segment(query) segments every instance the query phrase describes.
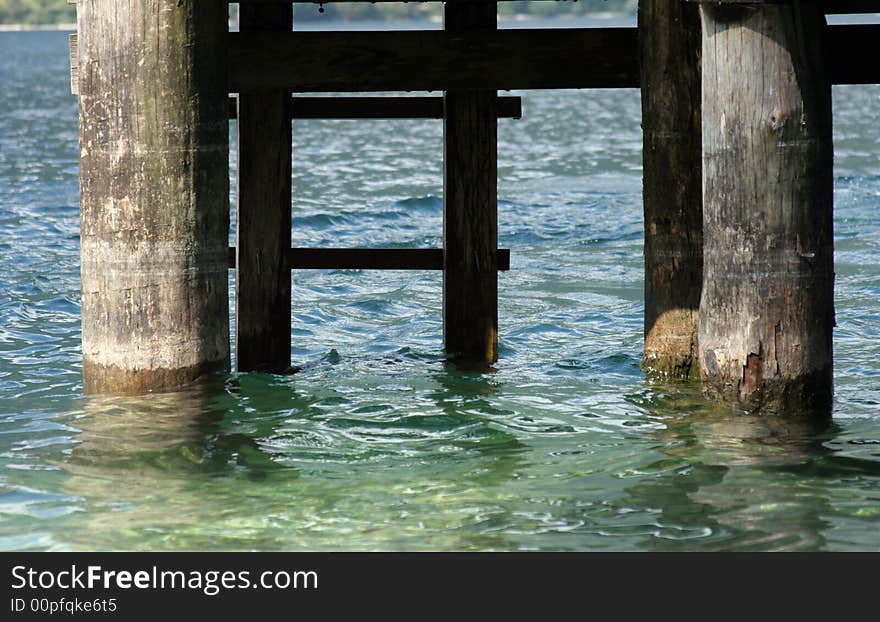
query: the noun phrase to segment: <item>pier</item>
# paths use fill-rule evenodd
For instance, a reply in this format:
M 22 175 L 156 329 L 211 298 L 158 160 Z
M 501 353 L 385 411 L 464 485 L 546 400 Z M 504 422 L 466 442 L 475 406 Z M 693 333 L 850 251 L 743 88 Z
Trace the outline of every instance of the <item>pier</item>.
M 240 32 L 228 32 L 228 3 L 191 0 L 77 0 L 78 30 L 71 44 L 71 84 L 80 101 L 83 360 L 84 388 L 87 393 L 136 393 L 181 387 L 206 374 L 231 370 L 228 269 L 236 270 L 236 370 L 283 373 L 291 366 L 291 269 L 443 270 L 443 343 L 450 360 L 486 367 L 498 360 L 498 271 L 509 269 L 512 250 L 497 248 L 497 119 L 523 115 L 520 98 L 499 96 L 498 91 L 537 89 L 640 88 L 642 96 L 645 236 L 645 346 L 643 366 L 653 375 L 700 378 L 707 395 L 754 412 L 828 414 L 832 395 L 832 330 L 834 325 L 832 84 L 880 83 L 880 65 L 861 62 L 876 55 L 880 25 L 826 26 L 826 13 L 880 12 L 879 0 L 640 0 L 638 28 L 498 29 L 495 1 L 449 0 L 444 5 L 444 30 L 298 32 L 293 26 L 291 1 L 240 1 Z M 443 247 L 434 249 L 291 248 L 293 118 L 432 118 L 443 122 Z M 237 119 L 238 186 L 237 241 L 229 248 L 229 122 Z M 407 93 L 399 97 L 374 97 L 375 92 Z

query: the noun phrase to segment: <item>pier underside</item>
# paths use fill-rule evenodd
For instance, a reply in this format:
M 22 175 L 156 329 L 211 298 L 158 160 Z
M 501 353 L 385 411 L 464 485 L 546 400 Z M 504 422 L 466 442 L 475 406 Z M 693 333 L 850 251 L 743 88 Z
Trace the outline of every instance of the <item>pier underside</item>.
M 240 31 L 229 32 L 226 2 L 78 0 L 78 31 L 72 49 L 72 87 L 80 96 L 84 385 L 87 392 L 133 393 L 178 387 L 205 373 L 231 369 L 226 271 L 236 269 L 236 368 L 281 373 L 290 369 L 292 270 L 329 268 L 443 270 L 444 347 L 450 359 L 485 370 L 498 358 L 498 271 L 509 269 L 511 250 L 497 248 L 497 119 L 523 115 L 520 97 L 498 95 L 499 90 L 641 88 L 644 141 L 645 291 L 645 370 L 656 375 L 701 379 L 708 396 L 757 412 L 826 414 L 830 412 L 833 310 L 831 84 L 880 83 L 880 64 L 859 62 L 876 56 L 880 25 L 827 26 L 825 13 L 880 12 L 880 2 L 767 0 L 640 1 L 638 28 L 498 29 L 495 2 L 463 0 L 445 2 L 443 30 L 300 32 L 293 25 L 291 2 L 252 0 L 240 2 Z M 433 118 L 444 122 L 443 249 L 291 249 L 293 118 Z M 237 242 L 229 248 L 229 120 L 237 120 L 238 185 Z M 375 96 L 368 93 L 434 91 L 432 96 Z M 329 92 L 359 95 L 317 96 Z

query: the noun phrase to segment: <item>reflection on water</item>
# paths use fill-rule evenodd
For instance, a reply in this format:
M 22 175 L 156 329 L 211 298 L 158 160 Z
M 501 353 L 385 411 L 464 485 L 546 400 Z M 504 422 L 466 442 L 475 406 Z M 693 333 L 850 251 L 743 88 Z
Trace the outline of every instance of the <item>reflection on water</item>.
M 880 473 L 876 452 L 871 458 L 849 455 L 844 441 L 838 440 L 844 429 L 835 423 L 741 415 L 703 401 L 695 385 L 654 386 L 634 399 L 663 425 L 654 434 L 665 457 L 642 468 L 642 473 L 658 475 L 628 488 L 624 505 L 655 508 L 658 530 L 673 524 L 683 535 L 697 535 L 696 540 L 688 537 L 648 538 L 641 544 L 650 550 L 819 550 L 841 546 L 828 540 L 824 533 L 840 533 L 853 515 L 876 521 L 880 516 L 875 483 Z
M 272 474 L 284 468 L 273 461 L 251 436 L 223 430 L 224 409 L 217 402 L 217 387 L 205 386 L 183 392 L 131 398 L 91 397 L 84 399 L 82 414 L 77 417 L 73 448 L 60 466 L 67 473 L 62 490 L 76 499 L 87 500 L 87 519 L 72 532 L 69 545 L 75 548 L 110 548 L 107 539 L 123 538 L 144 530 L 156 532 L 173 529 L 182 522 L 202 520 L 201 487 L 215 478 L 247 481 L 255 485 L 265 483 Z M 285 468 L 285 479 L 296 478 L 295 469 Z
M 368 504 L 390 514 L 386 527 L 367 529 L 373 534 L 361 544 L 340 539 L 327 548 L 394 547 L 428 531 L 444 532 L 447 524 L 438 518 L 449 511 L 446 489 L 484 497 L 487 489 L 503 485 L 517 472 L 523 447 L 512 434 L 492 429 L 484 413 L 492 411 L 486 399 L 493 393 L 493 382 L 481 374 L 435 373 L 436 387 L 425 395 L 436 403 L 438 412 L 397 417 L 381 417 L 382 408 L 363 408 L 357 418 L 333 408 L 340 400 L 300 393 L 282 377 L 255 375 L 229 379 L 225 387 L 207 385 L 182 392 L 135 397 L 84 397 L 81 412 L 76 415 L 72 447 L 54 466 L 64 472 L 62 492 L 79 507 L 64 529 L 65 548 L 239 548 L 244 537 L 248 543 L 244 548 L 286 548 L 318 536 L 344 536 L 379 518 L 358 505 L 358 498 L 369 497 Z M 448 536 L 451 548 L 510 549 L 503 535 L 476 531 Z M 412 454 L 413 475 L 387 473 L 389 458 L 396 463 Z M 411 505 L 417 504 L 419 518 L 406 527 Z M 352 466 L 363 461 L 364 473 Z M 306 477 L 300 478 L 301 465 L 305 465 Z M 266 513 L 255 516 L 254 506 Z M 401 442 L 408 437 L 418 442 Z
M 445 363 L 443 372 L 433 375 L 439 387 L 432 395 L 438 407 L 451 421 L 469 428 L 466 434 L 460 435 L 453 444 L 455 452 L 477 458 L 466 476 L 474 485 L 484 487 L 501 486 L 514 477 L 520 468 L 524 467 L 524 455 L 527 448 L 515 435 L 505 430 L 496 429 L 491 425 L 492 417 L 507 414 L 494 407 L 492 398 L 496 388 L 491 374 L 459 371 L 454 365 Z
M 665 426 L 655 434 L 667 457 L 652 466 L 661 470 L 662 474 L 646 483 L 627 489 L 633 504 L 658 508 L 657 523 L 677 525 L 681 529 L 702 529 L 712 542 L 696 544 L 689 540 L 651 538 L 645 541 L 645 547 L 658 550 L 819 550 L 827 543 L 820 533 L 831 524 L 822 518 L 832 511 L 819 482 L 818 489 L 809 489 L 800 479 L 780 477 L 780 468 L 833 460 L 833 452 L 824 445 L 834 436 L 835 428 L 828 423 L 743 415 L 703 403 L 686 389 L 673 395 L 654 396 L 643 402 Z M 760 473 L 775 473 L 771 486 L 756 485 Z
M 441 362 L 411 366 L 401 359 L 358 359 L 306 367 L 306 383 L 296 376 L 241 375 L 214 386 L 138 398 L 82 397 L 79 410 L 59 419 L 66 427 L 49 459 L 39 437 L 18 448 L 20 473 L 9 460 L 3 478 L 18 482 L 0 497 L 0 536 L 9 548 L 114 549 L 419 549 L 810 550 L 848 547 L 855 519 L 864 538 L 864 525 L 880 521 L 875 483 L 880 479 L 880 460 L 856 454 L 877 448 L 863 439 L 851 445 L 840 425 L 744 416 L 727 412 L 703 400 L 696 385 L 646 383 L 626 396 L 629 414 L 616 424 L 596 413 L 556 414 L 551 420 L 527 405 L 536 398 L 499 374 L 465 373 Z M 342 383 L 328 386 L 321 378 L 339 364 L 365 378 L 382 366 L 386 385 Z M 56 492 L 27 496 L 29 479 Z M 386 401 L 390 390 L 410 393 L 401 405 Z M 37 454 L 44 458 L 28 467 L 23 462 Z
M 238 474 L 254 479 L 265 477 L 264 469 L 273 465 L 251 438 L 240 434 L 224 434 L 222 430 L 223 410 L 210 402 L 214 392 L 209 388 L 197 387 L 190 391 L 133 398 L 103 397 L 89 397 L 84 400 L 84 415 L 77 420 L 79 432 L 67 466 L 68 471 L 94 468 L 119 470 L 119 475 L 128 476 L 132 468 L 150 469 L 154 477 L 163 471 L 173 478 L 177 473 L 210 474 L 233 470 Z

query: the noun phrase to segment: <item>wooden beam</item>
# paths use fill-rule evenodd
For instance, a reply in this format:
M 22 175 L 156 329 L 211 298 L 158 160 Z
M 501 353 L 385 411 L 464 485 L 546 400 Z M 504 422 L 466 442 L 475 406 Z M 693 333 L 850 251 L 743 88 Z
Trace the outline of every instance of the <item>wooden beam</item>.
M 278 87 L 300 92 L 436 91 L 455 89 L 521 89 L 638 87 L 637 33 L 635 28 L 592 28 L 588 29 L 560 29 L 504 30 L 455 34 L 445 31 L 335 31 L 274 34 L 230 33 L 230 93 Z
M 829 26 L 825 28 L 825 45 L 830 61 L 831 84 L 880 84 L 880 62 L 865 62 L 865 59 L 876 59 L 880 46 L 880 25 L 849 25 Z
M 821 6 L 824 13 L 829 14 L 864 13 L 880 13 L 880 0 L 821 0 Z M 329 4 L 337 2 L 349 2 L 374 3 L 378 0 L 319 0 L 289 0 L 295 4 Z M 729 2 L 737 2 L 742 4 L 783 2 L 787 0 L 709 0 L 716 3 Z M 230 3 L 249 4 L 266 4 L 275 2 L 279 0 L 226 0 Z M 495 0 L 444 0 L 448 3 L 458 4 L 491 2 Z M 426 2 L 430 0 L 397 0 L 407 2 Z M 67 0 L 71 4 L 75 4 L 77 0 Z M 698 2 L 702 0 L 685 0 L 689 2 Z
M 70 78 L 70 87 L 72 95 L 79 95 L 79 63 L 78 40 L 78 34 L 70 34 L 69 39 Z
M 388 270 L 443 270 L 443 249 L 352 249 L 330 248 L 291 248 L 287 255 L 287 268 L 293 269 Z M 510 249 L 497 249 L 497 264 L 499 272 L 510 270 Z M 228 253 L 228 268 L 236 269 L 236 247 L 230 247 Z
M 282 372 L 290 366 L 291 334 L 291 276 L 287 264 L 287 253 L 291 243 L 291 192 L 292 143 L 290 119 L 290 91 L 276 87 L 257 93 L 241 93 L 238 98 L 238 178 L 236 312 L 236 351 L 238 372 L 256 370 Z M 257 37 L 291 29 L 293 8 L 288 2 L 271 4 L 247 5 L 240 8 L 240 29 Z
M 636 28 L 597 28 L 593 29 L 504 30 L 489 33 L 455 36 L 443 31 L 356 32 L 303 32 L 257 37 L 243 33 L 230 33 L 230 92 L 279 87 L 301 92 L 337 92 L 472 89 L 639 88 L 638 37 Z M 831 79 L 834 84 L 880 83 L 880 64 L 859 62 L 860 58 L 873 57 L 880 34 L 880 24 L 827 26 L 825 30 L 831 62 Z
M 832 329 L 834 322 L 833 206 L 833 159 L 831 93 L 821 35 L 825 18 L 814 3 L 801 2 L 799 7 L 788 5 L 760 6 L 748 11 L 730 5 L 700 4 L 702 20 L 702 136 L 703 144 L 704 276 L 699 329 L 700 374 L 705 393 L 756 414 L 779 413 L 795 417 L 830 416 L 832 396 Z
M 822 0 L 822 7 L 825 14 L 846 14 L 869 13 L 880 13 L 880 0 Z
M 293 119 L 443 119 L 443 97 L 343 97 L 292 97 L 291 115 Z M 498 97 L 498 118 L 511 118 L 518 119 L 522 117 L 522 99 L 518 97 Z M 229 97 L 230 118 L 235 119 L 237 115 L 237 102 L 235 97 Z

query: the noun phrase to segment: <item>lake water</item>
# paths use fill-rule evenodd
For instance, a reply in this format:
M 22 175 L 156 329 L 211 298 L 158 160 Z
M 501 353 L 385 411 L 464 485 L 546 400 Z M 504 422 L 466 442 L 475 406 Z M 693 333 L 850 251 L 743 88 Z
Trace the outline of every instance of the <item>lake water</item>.
M 499 121 L 500 246 L 512 249 L 512 270 L 500 276 L 500 360 L 495 374 L 464 373 L 443 364 L 440 273 L 322 271 L 294 273 L 293 361 L 304 369 L 294 376 L 231 375 L 218 387 L 136 398 L 86 398 L 81 393 L 76 100 L 69 95 L 66 33 L 0 33 L 0 550 L 215 549 L 236 550 L 880 550 L 880 86 L 835 88 L 837 313 L 834 422 L 817 429 L 786 421 L 739 416 L 705 402 L 694 384 L 649 382 L 640 370 L 643 308 L 640 103 L 635 89 L 523 93 L 524 119 Z M 295 122 L 295 246 L 439 246 L 441 242 L 441 123 L 436 121 Z

